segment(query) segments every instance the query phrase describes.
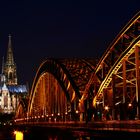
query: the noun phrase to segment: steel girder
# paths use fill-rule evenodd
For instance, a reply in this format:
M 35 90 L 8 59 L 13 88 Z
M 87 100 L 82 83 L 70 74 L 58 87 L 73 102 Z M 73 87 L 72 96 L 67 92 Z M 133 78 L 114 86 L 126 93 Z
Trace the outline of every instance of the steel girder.
M 35 92 L 37 88 L 39 79 L 44 75 L 47 73 L 49 73 L 53 75 L 58 82 L 62 88 L 67 98 L 67 100 L 70 104 L 76 98 L 80 99 L 83 89 L 84 91 L 85 86 L 87 83 L 90 76 L 94 69 L 93 63 L 90 58 L 88 62 L 86 59 L 48 59 L 42 63 L 39 68 L 36 74 L 32 87 L 30 95 L 29 103 L 28 108 L 28 115 L 30 116 L 32 108 L 34 97 L 35 96 L 37 96 Z
M 93 100 L 93 105 L 97 105 L 96 104 L 101 102 L 104 103 L 103 98 L 104 92 L 107 88 L 112 90 L 116 89 L 116 86 L 122 85 L 126 84 L 125 85 L 122 90 L 124 92 L 128 86 L 128 84 L 134 85 L 136 84 L 131 82 L 135 79 L 134 78 L 130 80 L 127 76 L 136 78 L 136 74 L 130 69 L 135 69 L 135 71 L 139 71 L 134 67 L 132 67 L 132 65 L 135 66 L 136 64 L 135 62 L 136 56 L 134 55 L 136 46 L 139 46 L 140 24 L 140 12 L 136 14 L 130 21 L 122 30 L 108 48 L 100 60 L 95 69 L 95 72 L 92 74 L 90 79 L 87 85 L 86 86 L 85 91 L 83 95 L 86 96 L 90 86 L 94 83 L 96 88 L 96 92 L 94 89 L 95 95 L 95 96 Z M 119 73 L 123 73 L 122 74 L 120 77 Z M 123 61 L 127 61 L 126 64 L 122 64 L 126 62 Z M 113 103 L 115 99 L 113 96 Z M 121 81 L 117 79 L 122 79 Z M 125 93 L 121 93 L 119 94 L 123 94 Z M 117 92 L 121 92 L 121 89 L 120 91 Z M 124 72 L 125 70 L 126 72 L 126 73 Z M 126 81 L 124 79 L 125 77 Z M 116 95 L 115 95 L 116 97 L 118 96 Z M 129 75 L 128 73 L 129 71 Z M 131 72 L 131 76 L 130 75 Z

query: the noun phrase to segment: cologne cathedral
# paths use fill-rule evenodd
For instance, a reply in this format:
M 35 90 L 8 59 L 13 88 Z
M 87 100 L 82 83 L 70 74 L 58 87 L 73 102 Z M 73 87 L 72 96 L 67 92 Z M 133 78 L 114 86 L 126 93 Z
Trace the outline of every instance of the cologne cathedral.
M 12 46 L 11 39 L 11 35 L 9 35 L 9 38 L 7 52 L 6 60 L 4 62 L 4 58 L 3 57 L 2 64 L 2 68 L 0 76 L 0 113 L 5 114 L 10 114 L 15 112 L 19 102 L 20 98 L 22 98 L 27 95 L 28 91 L 27 90 L 27 86 L 25 85 L 19 85 L 18 83 L 17 76 L 16 65 L 14 61 Z

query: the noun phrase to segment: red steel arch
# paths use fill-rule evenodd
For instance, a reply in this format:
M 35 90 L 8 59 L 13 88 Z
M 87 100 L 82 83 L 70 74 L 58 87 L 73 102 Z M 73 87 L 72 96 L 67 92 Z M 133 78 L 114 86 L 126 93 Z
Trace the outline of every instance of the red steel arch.
M 88 109 L 89 105 L 89 100 L 93 99 L 93 105 L 97 107 L 97 109 L 101 107 L 103 111 L 104 105 L 108 105 L 113 113 L 112 114 L 115 120 L 115 113 L 120 115 L 119 109 L 117 108 L 119 104 L 133 104 L 136 115 L 140 117 L 140 104 L 139 106 L 140 98 L 140 48 L 140 13 L 139 11 L 121 31 L 115 39 L 108 48 L 95 68 L 95 63 L 94 63 L 85 59 L 79 59 L 75 58 L 71 59 L 46 59 L 40 66 L 38 70 L 34 79 L 30 95 L 27 113 L 29 118 L 36 117 L 38 114 L 42 116 L 47 115 L 45 107 L 47 107 L 48 114 L 53 116 L 56 115 L 60 116 L 60 110 L 62 110 L 62 113 L 66 115 L 70 111 L 76 111 L 78 106 L 81 112 L 86 111 L 83 109 L 85 106 L 85 101 Z M 53 106 L 59 105 L 60 101 L 61 103 L 60 107 L 65 109 L 57 109 L 52 110 Z M 61 99 L 56 97 L 55 91 L 61 92 Z M 35 112 L 35 108 L 37 109 L 37 113 Z M 49 100 L 45 101 L 47 97 Z M 127 110 L 128 106 L 124 108 Z M 49 86 L 53 85 L 53 87 Z
M 100 60 L 95 69 L 95 72 L 93 72 L 87 85 L 86 86 L 84 93 L 81 99 L 83 101 L 87 98 L 89 90 L 89 88 L 93 85 L 94 85 L 94 89 L 93 93 L 95 96 L 93 99 L 93 105 L 95 106 L 99 106 L 96 104 L 101 104 L 104 106 L 107 99 L 106 100 L 106 93 L 108 90 L 108 94 L 107 96 L 109 96 L 109 91 L 110 93 L 111 98 L 107 100 L 112 102 L 110 104 L 112 110 L 114 110 L 116 104 L 122 103 L 137 102 L 134 104 L 138 104 L 140 101 L 140 92 L 139 87 L 140 89 L 139 78 L 140 78 L 139 71 L 139 63 L 140 55 L 139 57 L 140 51 L 139 52 L 140 32 L 140 12 L 138 12 L 122 30 L 108 48 Z M 137 106 L 137 114 L 139 117 L 139 106 Z
M 28 107 L 28 117 L 35 117 L 35 115 L 38 115 L 32 110 L 41 110 L 37 112 L 43 116 L 45 115 L 43 114 L 48 115 L 48 111 L 50 115 L 58 115 L 62 114 L 60 110 L 62 110 L 63 114 L 66 113 L 66 114 L 71 111 L 73 110 L 74 111 L 78 110 L 78 103 L 85 86 L 86 85 L 91 74 L 94 69 L 93 62 L 91 63 L 90 58 L 88 62 L 86 59 L 80 59 L 75 58 L 71 59 L 48 59 L 43 62 L 40 66 L 37 72 L 34 80 L 33 83 L 30 95 Z M 50 105 L 48 105 L 47 104 L 48 100 L 44 99 L 46 98 L 47 91 L 46 87 L 47 83 L 49 86 L 49 84 L 55 86 L 53 92 L 57 92 L 55 91 L 56 87 L 58 89 L 59 87 L 59 92 L 61 92 L 63 96 L 61 100 L 59 99 L 62 97 L 55 97 L 52 99 L 56 100 L 56 103 L 52 103 L 49 102 Z M 49 108 L 48 106 L 53 106 L 58 106 L 54 110 Z M 58 96 L 58 95 L 51 93 L 54 94 L 49 96 Z M 51 84 L 49 83 L 52 79 L 53 82 Z M 64 104 L 59 106 L 58 108 L 59 104 Z M 64 108 L 66 109 L 62 109 L 62 105 Z M 38 102 L 37 99 L 36 99 L 38 96 Z M 53 110 L 54 111 L 49 111 L 49 110 Z M 45 108 L 47 106 L 47 110 Z M 36 104 L 35 106 L 33 105 Z

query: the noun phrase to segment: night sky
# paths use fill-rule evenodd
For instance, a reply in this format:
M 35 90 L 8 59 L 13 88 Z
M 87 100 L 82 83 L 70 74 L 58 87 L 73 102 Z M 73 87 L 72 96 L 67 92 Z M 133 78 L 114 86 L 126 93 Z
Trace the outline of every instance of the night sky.
M 31 85 L 36 72 L 41 62 L 47 58 L 53 57 L 58 58 L 76 57 L 83 58 L 85 57 L 100 58 L 103 53 L 116 36 L 127 23 L 140 9 L 140 0 L 82 0 L 67 0 L 63 1 L 59 0 L 53 1 L 55 0 L 4 0 L 0 2 L 0 61 L 2 61 L 2 57 L 6 55 L 8 40 L 8 34 L 12 34 L 12 44 L 14 55 L 15 62 L 17 65 L 17 69 L 19 84 L 24 84 L 27 82 Z

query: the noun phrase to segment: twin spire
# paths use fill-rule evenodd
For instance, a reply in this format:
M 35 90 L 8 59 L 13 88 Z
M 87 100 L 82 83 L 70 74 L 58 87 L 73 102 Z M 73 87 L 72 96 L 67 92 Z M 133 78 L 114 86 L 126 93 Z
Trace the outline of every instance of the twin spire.
M 12 46 L 11 35 L 9 34 L 8 46 L 6 58 L 6 62 L 4 62 L 4 58 L 3 56 L 2 63 L 2 74 L 4 74 L 5 75 L 7 80 L 7 84 L 9 85 L 13 84 L 11 85 L 16 85 L 17 83 L 17 79 L 16 68 L 16 64 L 14 63 L 14 59 L 13 55 Z
M 8 42 L 8 46 L 6 60 L 6 65 L 10 65 L 14 64 L 14 61 L 12 47 L 11 36 L 9 33 L 8 39 L 9 37 Z M 2 75 L 4 72 L 4 57 L 3 55 L 2 62 Z
M 9 65 L 13 65 L 14 63 L 13 53 L 12 48 L 11 37 L 10 33 L 9 35 L 8 48 L 7 53 L 6 64 Z

